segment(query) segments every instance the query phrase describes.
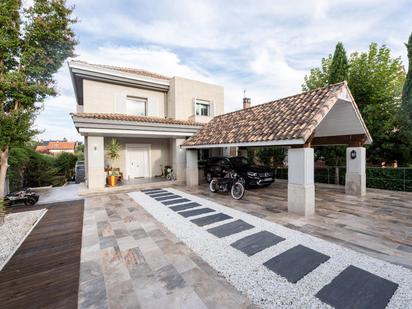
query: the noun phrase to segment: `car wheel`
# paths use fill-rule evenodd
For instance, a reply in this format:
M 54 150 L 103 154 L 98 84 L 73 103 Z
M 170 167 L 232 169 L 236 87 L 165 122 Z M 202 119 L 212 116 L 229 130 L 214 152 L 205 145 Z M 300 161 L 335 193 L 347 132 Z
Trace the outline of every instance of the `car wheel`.
M 206 180 L 209 184 L 212 180 L 212 174 L 211 173 L 207 173 L 206 176 Z

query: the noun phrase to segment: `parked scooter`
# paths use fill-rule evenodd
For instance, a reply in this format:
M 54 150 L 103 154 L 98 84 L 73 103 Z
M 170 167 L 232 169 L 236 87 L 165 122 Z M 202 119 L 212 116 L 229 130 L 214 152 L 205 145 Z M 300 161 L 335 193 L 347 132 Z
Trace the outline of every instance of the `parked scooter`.
M 35 205 L 38 201 L 39 199 L 39 195 L 31 190 L 32 189 L 28 188 L 27 189 L 10 193 L 9 194 L 5 196 L 4 200 L 6 204 L 6 205 L 11 206 L 13 205 L 22 203 L 27 206 L 31 206 Z
M 245 191 L 245 187 L 240 178 L 238 174 L 233 171 L 230 171 L 226 173 L 225 177 L 221 178 L 213 178 L 209 185 L 210 192 L 230 192 L 233 199 L 239 200 L 243 198 Z

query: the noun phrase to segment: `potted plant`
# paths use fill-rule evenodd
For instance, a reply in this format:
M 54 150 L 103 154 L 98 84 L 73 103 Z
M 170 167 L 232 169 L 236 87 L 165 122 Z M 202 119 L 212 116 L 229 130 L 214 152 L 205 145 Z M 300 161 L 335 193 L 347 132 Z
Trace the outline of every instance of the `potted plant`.
M 120 157 L 120 145 L 117 139 L 113 138 L 112 139 L 110 143 L 107 148 L 107 155 L 110 159 L 112 162 Z M 119 176 L 114 174 L 117 174 L 113 172 L 113 168 L 111 167 L 107 169 L 107 182 L 109 186 L 116 186 L 117 184 L 117 176 Z

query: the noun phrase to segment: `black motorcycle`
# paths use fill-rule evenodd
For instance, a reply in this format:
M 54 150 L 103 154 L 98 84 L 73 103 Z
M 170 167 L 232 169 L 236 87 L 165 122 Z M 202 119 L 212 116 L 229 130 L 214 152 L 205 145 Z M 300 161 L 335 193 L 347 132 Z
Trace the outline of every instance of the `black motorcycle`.
M 238 174 L 232 171 L 228 171 L 223 178 L 216 178 L 212 179 L 209 185 L 210 191 L 215 193 L 218 192 L 230 192 L 233 199 L 239 200 L 243 198 L 245 191 L 245 187 L 240 178 Z
M 39 195 L 28 188 L 28 189 L 23 190 L 10 193 L 6 195 L 4 200 L 7 206 L 11 206 L 16 204 L 20 204 L 22 203 L 27 206 L 31 206 L 35 205 L 38 201 L 39 199 Z

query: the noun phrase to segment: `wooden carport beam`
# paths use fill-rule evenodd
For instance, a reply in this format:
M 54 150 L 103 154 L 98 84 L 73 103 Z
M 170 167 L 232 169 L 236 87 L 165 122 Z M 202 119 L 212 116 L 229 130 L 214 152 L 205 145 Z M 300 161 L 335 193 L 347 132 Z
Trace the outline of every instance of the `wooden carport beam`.
M 320 137 L 314 137 L 311 143 L 313 146 L 332 145 L 349 145 L 349 147 L 360 147 L 366 142 L 367 138 L 368 137 L 364 134 L 357 134 L 353 135 L 332 136 Z

